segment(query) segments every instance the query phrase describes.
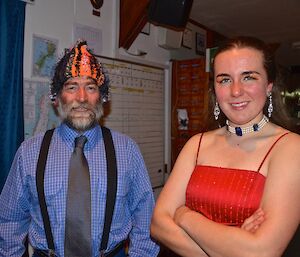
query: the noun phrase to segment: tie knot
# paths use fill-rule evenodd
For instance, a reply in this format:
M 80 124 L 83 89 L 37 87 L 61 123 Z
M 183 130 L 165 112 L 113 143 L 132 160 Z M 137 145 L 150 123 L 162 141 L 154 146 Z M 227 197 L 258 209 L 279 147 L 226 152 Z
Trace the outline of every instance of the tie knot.
M 87 141 L 87 140 L 86 136 L 82 135 L 80 136 L 75 138 L 75 148 L 77 147 L 82 149 Z

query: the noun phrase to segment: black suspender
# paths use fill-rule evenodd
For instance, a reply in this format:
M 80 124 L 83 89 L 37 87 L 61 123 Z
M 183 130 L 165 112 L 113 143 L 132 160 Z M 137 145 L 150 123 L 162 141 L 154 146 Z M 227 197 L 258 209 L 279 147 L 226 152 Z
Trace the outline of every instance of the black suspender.
M 112 219 L 115 203 L 116 194 L 117 190 L 117 166 L 114 146 L 111 133 L 109 129 L 105 127 L 102 127 L 102 131 L 104 140 L 106 154 L 107 172 L 107 195 L 106 200 L 105 217 L 103 231 L 101 244 L 100 248 L 100 252 L 104 252 L 107 247 L 109 235 Z
M 117 167 L 115 151 L 114 147 L 111 133 L 109 129 L 105 127 L 101 127 L 103 135 L 105 147 L 107 168 L 107 192 L 105 214 L 104 224 L 101 244 L 100 248 L 100 252 L 103 253 L 107 247 L 109 235 L 112 219 L 115 203 L 116 194 L 117 190 Z M 55 250 L 52 232 L 51 229 L 49 217 L 46 204 L 44 190 L 44 176 L 48 153 L 49 147 L 54 130 L 53 129 L 46 131 L 46 132 L 42 141 L 37 165 L 36 174 L 36 182 L 38 197 L 42 215 L 50 256 L 54 256 L 54 250 Z
M 45 200 L 44 187 L 44 177 L 45 169 L 48 153 L 49 147 L 54 130 L 54 129 L 46 131 L 46 132 L 43 139 L 39 155 L 38 164 L 37 162 L 36 178 L 36 182 L 39 202 L 41 210 L 44 225 L 46 237 L 48 245 L 48 248 L 54 252 L 54 246 L 53 237 L 51 229 L 49 217 Z

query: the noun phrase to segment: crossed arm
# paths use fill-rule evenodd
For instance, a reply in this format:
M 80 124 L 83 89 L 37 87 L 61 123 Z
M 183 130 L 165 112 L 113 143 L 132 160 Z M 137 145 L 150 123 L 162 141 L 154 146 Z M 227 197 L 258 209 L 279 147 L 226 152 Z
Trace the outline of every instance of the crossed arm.
M 205 218 L 204 216 L 185 207 L 185 194 L 186 188 L 190 175 L 194 168 L 195 161 L 195 156 L 190 154 L 192 148 L 195 144 L 192 139 L 182 151 L 166 184 L 157 202 L 152 221 L 151 230 L 152 236 L 180 255 L 183 256 L 240 257 L 246 256 L 273 257 L 281 255 L 294 233 L 299 223 L 300 213 L 300 205 L 299 201 L 300 191 L 300 181 L 299 170 L 300 164 L 295 153 L 299 152 L 299 147 L 289 145 L 289 147 L 282 146 L 282 150 L 274 154 L 272 162 L 269 165 L 269 172 L 261 205 L 263 211 L 260 209 L 253 215 L 247 219 L 241 228 L 222 225 Z

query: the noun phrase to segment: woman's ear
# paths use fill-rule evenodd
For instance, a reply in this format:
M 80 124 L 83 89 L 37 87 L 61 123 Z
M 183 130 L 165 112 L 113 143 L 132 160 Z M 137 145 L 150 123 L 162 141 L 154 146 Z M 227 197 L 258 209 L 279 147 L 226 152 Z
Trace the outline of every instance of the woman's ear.
M 266 90 L 266 95 L 268 95 L 271 91 L 272 93 L 273 84 L 274 83 L 270 82 L 267 87 Z

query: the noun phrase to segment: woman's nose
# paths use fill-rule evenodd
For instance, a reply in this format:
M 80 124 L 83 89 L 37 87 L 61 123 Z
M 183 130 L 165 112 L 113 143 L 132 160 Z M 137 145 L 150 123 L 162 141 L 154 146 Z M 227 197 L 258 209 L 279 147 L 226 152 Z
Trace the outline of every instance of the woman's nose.
M 240 82 L 234 82 L 231 87 L 231 93 L 232 95 L 238 97 L 236 96 L 240 96 L 243 92 L 243 88 Z

